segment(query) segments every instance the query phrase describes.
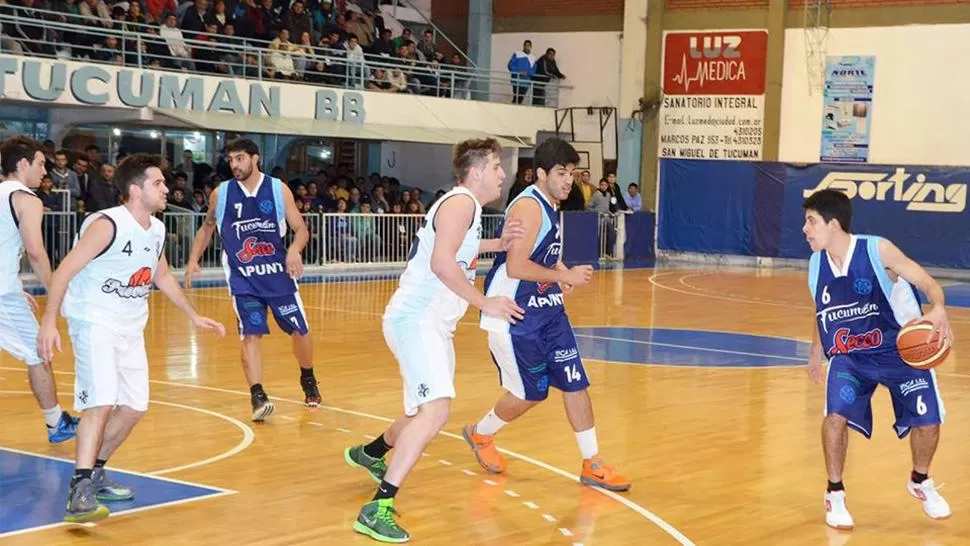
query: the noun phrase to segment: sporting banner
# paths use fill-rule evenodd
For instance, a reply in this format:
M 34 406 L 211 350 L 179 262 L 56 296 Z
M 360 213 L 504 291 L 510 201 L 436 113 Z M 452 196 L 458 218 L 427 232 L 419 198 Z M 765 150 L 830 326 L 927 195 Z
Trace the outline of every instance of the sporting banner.
M 659 116 L 659 157 L 666 158 L 741 160 L 761 159 L 762 150 L 766 62 L 768 35 L 766 30 L 724 30 L 720 31 L 671 31 L 664 34 L 662 80 L 663 96 Z
M 770 162 L 738 162 L 679 160 L 661 160 L 658 220 L 658 245 L 660 249 L 718 254 L 807 259 L 811 253 L 802 230 L 804 219 L 803 201 L 816 191 L 831 189 L 843 192 L 849 197 L 853 208 L 851 232 L 887 237 L 912 258 L 925 266 L 970 269 L 970 212 L 967 208 L 970 168 L 897 165 L 818 164 L 801 166 Z
M 826 59 L 820 158 L 821 162 L 867 163 L 869 155 L 870 130 L 873 107 L 874 56 L 837 56 Z

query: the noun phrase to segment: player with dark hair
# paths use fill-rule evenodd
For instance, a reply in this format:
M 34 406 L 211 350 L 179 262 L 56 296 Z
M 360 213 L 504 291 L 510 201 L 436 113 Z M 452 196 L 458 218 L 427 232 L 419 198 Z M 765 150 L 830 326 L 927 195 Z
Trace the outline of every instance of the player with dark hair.
M 38 356 L 36 349 L 38 324 L 33 312 L 37 307 L 36 301 L 24 291 L 20 274 L 21 258 L 25 250 L 35 275 L 45 289 L 50 284 L 51 268 L 42 233 L 43 203 L 33 190 L 39 187 L 46 172 L 43 146 L 36 140 L 23 136 L 7 138 L 0 146 L 0 158 L 4 179 L 0 186 L 0 260 L 0 349 L 26 363 L 31 390 L 44 415 L 49 443 L 59 443 L 75 437 L 78 420 L 63 410 L 59 403 L 51 364 Z
M 197 233 L 185 270 L 185 287 L 191 287 L 191 277 L 199 271 L 199 260 L 217 229 L 221 240 L 223 252 L 223 266 L 238 321 L 238 328 L 242 343 L 242 360 L 246 379 L 250 387 L 253 421 L 262 421 L 275 410 L 262 384 L 262 336 L 269 334 L 267 307 L 271 311 L 279 328 L 292 338 L 293 353 L 301 370 L 300 382 L 307 407 L 317 407 L 322 401 L 313 369 L 313 346 L 297 280 L 303 274 L 302 251 L 309 239 L 309 232 L 291 191 L 281 180 L 262 173 L 259 168 L 260 155 L 257 145 L 249 139 L 237 139 L 226 146 L 233 178 L 211 192 L 205 221 Z M 283 241 L 289 227 L 295 232 L 288 249 Z
M 486 294 L 490 296 L 507 296 L 526 309 L 525 319 L 511 325 L 482 315 L 480 325 L 488 334 L 490 352 L 500 371 L 500 384 L 507 392 L 478 423 L 465 425 L 462 432 L 481 466 L 489 473 L 504 473 L 507 468 L 507 459 L 495 448 L 494 436 L 502 428 L 547 398 L 550 386 L 562 391 L 566 414 L 574 431 L 583 460 L 580 482 L 616 491 L 628 491 L 632 482 L 604 462 L 599 452 L 591 400 L 588 391 L 589 382 L 564 305 L 564 293 L 589 282 L 593 271 L 592 266 L 584 265 L 567 268 L 561 261 L 562 244 L 557 205 L 568 197 L 572 184 L 572 171 L 580 158 L 571 144 L 558 138 L 549 138 L 535 150 L 534 165 L 537 180 L 510 203 L 505 215 L 506 221 L 521 223 L 525 233 L 507 252 L 497 257 L 485 280 Z
M 854 522 L 847 508 L 843 474 L 850 427 L 870 439 L 872 432 L 871 399 L 878 385 L 884 385 L 891 394 L 895 416 L 894 431 L 900 440 L 910 433 L 913 467 L 907 487 L 910 494 L 921 501 L 925 513 L 934 520 L 950 517 L 951 510 L 928 475 L 931 461 L 936 450 L 945 413 L 934 371 L 915 369 L 902 360 L 896 345 L 897 335 L 904 324 L 918 318 L 931 322 L 941 335 L 940 343 L 953 338 L 944 305 L 944 292 L 938 283 L 920 266 L 883 237 L 851 234 L 852 209 L 849 197 L 835 190 L 821 190 L 804 200 L 805 218 L 803 231 L 813 252 L 809 264 L 809 289 L 816 304 L 816 321 L 807 370 L 813 381 L 822 382 L 823 365 L 828 361 L 822 441 L 828 480 L 825 497 L 826 523 L 833 528 L 852 529 Z M 923 316 L 916 288 L 927 294 L 932 309 Z
M 149 317 L 148 298 L 153 284 L 187 315 L 194 327 L 214 330 L 224 336 L 224 327 L 214 320 L 198 315 L 170 271 L 162 251 L 166 227 L 152 215 L 165 209 L 168 190 L 156 156 L 137 154 L 125 158 L 118 167 L 114 179 L 125 204 L 93 213 L 83 221 L 76 244 L 52 275 L 48 298 L 37 341 L 38 355 L 49 361 L 61 345 L 57 325 L 57 315 L 62 303 L 75 356 L 75 408 L 82 413 L 76 443 L 76 460 L 64 520 L 75 523 L 96 521 L 109 516 L 109 509 L 97 501 L 123 501 L 133 499 L 134 491 L 107 478 L 105 463 L 119 447 L 148 409 L 149 395 L 148 365 L 143 332 Z

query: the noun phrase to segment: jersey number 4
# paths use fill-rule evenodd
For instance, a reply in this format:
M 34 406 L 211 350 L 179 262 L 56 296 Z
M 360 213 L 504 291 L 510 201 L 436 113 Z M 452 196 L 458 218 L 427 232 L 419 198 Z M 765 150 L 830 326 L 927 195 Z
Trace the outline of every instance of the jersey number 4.
M 131 241 L 129 240 L 124 246 L 122 250 L 122 253 L 124 253 L 131 257 L 132 253 Z

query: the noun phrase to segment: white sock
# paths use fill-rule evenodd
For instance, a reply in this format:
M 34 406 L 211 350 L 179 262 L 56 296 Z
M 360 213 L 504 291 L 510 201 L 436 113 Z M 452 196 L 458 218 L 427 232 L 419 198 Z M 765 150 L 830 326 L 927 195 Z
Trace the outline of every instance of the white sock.
M 488 412 L 476 426 L 476 433 L 479 434 L 491 436 L 495 434 L 508 423 L 497 416 L 493 407 L 493 409 Z
M 47 426 L 51 428 L 55 428 L 58 424 L 61 418 L 63 411 L 60 405 L 56 404 L 53 408 L 43 410 L 42 409 Z
M 595 428 L 595 426 L 587 430 L 575 433 L 579 448 L 584 459 L 590 459 L 598 454 L 598 445 Z

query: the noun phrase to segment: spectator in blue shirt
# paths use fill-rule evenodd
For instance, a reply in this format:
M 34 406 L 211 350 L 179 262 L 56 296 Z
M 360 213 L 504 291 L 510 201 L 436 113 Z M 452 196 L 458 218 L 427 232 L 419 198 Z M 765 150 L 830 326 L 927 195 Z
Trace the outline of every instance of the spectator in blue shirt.
M 513 90 L 513 103 L 521 104 L 528 92 L 535 70 L 536 58 L 531 54 L 532 44 L 530 40 L 526 40 L 523 44 L 523 49 L 512 54 L 507 66 L 508 69 L 511 74 L 511 82 Z
M 637 183 L 631 183 L 628 187 L 627 195 L 624 195 L 624 199 L 630 211 L 634 212 L 638 212 L 642 211 L 642 198 L 639 193 L 639 189 Z

